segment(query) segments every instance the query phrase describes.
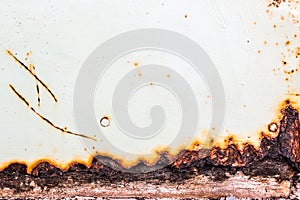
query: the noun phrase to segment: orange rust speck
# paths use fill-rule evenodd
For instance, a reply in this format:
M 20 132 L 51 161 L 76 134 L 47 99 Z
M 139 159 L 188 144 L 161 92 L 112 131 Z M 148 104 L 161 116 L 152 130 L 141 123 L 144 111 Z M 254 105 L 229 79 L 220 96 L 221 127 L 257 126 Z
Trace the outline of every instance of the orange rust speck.
M 135 62 L 134 65 L 134 67 L 136 67 L 140 64 L 136 62 Z

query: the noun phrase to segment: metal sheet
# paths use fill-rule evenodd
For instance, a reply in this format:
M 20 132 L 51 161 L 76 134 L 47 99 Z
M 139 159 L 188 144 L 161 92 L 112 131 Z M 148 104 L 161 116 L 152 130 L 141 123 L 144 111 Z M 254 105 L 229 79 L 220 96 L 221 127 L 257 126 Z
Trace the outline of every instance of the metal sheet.
M 187 149 L 209 148 L 213 145 L 225 146 L 224 139 L 233 135 L 236 144 L 248 142 L 258 146 L 260 142 L 261 132 L 274 136 L 278 133 L 276 126 L 281 117 L 280 110 L 284 101 L 288 98 L 297 109 L 299 98 L 299 29 L 299 6 L 296 0 L 287 2 L 262 0 L 230 1 L 147 1 L 78 1 L 74 2 L 64 1 L 1 1 L 0 11 L 1 15 L 0 50 L 1 63 L 0 84 L 1 101 L 0 110 L 1 122 L 0 165 L 2 169 L 13 162 L 27 163 L 29 172 L 40 160 L 47 160 L 63 169 L 67 168 L 71 162 L 79 162 L 89 165 L 92 156 L 96 153 L 118 159 L 126 167 L 133 166 L 139 159 L 154 164 L 163 151 L 175 157 L 180 150 Z M 153 122 L 157 123 L 149 133 L 145 128 Z M 273 122 L 273 129 L 268 127 Z

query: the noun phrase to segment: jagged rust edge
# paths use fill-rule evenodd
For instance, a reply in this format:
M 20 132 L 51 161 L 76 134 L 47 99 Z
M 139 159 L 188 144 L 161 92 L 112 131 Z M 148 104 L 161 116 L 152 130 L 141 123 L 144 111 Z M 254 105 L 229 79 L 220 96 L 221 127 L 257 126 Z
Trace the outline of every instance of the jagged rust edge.
M 180 153 L 178 158 L 175 162 L 171 163 L 169 159 L 169 155 L 166 153 L 162 153 L 160 159 L 155 164 L 150 167 L 161 166 L 168 166 L 179 170 L 195 166 L 202 166 L 205 164 L 222 167 L 246 167 L 254 163 L 267 157 L 270 158 L 274 158 L 283 157 L 293 166 L 298 170 L 300 169 L 300 133 L 299 112 L 291 105 L 289 101 L 286 101 L 286 105 L 282 110 L 282 119 L 280 120 L 279 131 L 277 137 L 263 136 L 259 149 L 254 148 L 253 144 L 246 143 L 240 151 L 235 143 L 230 143 L 226 148 L 214 147 L 210 150 L 204 150 L 204 149 L 197 151 L 185 150 Z M 140 161 L 134 166 L 128 169 L 124 168 L 119 161 L 106 156 L 97 155 L 92 158 L 91 165 L 86 167 L 94 169 L 114 171 L 112 170 L 131 170 L 143 172 L 145 168 L 149 167 L 144 161 Z M 52 169 L 57 169 L 58 171 L 65 172 L 82 163 L 73 162 L 67 169 L 61 169 L 47 161 L 43 161 L 38 163 L 32 170 L 30 173 L 35 176 L 39 175 L 41 171 L 48 171 Z M 7 169 L 11 169 L 20 170 L 28 167 L 24 164 L 16 163 L 12 163 L 0 172 L 1 173 Z M 100 159 L 103 162 L 99 162 Z

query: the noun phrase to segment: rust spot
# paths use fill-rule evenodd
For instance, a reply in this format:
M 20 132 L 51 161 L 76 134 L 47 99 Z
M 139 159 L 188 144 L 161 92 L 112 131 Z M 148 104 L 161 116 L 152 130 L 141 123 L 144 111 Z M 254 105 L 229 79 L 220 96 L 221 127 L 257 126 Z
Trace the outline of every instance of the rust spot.
M 287 62 L 284 60 L 282 60 L 282 64 L 285 65 L 287 65 Z
M 8 50 L 6 51 L 9 56 L 10 56 L 18 63 L 27 71 L 33 76 L 36 80 L 37 81 L 45 88 L 52 97 L 56 103 L 58 101 L 54 94 L 42 80 L 34 73 L 33 72 L 33 71 L 29 69 L 31 68 L 27 66 L 14 55 L 13 54 L 10 50 Z
M 277 132 L 278 128 L 278 127 L 277 123 L 273 122 L 272 123 L 268 125 L 268 130 L 271 132 Z
M 285 45 L 288 46 L 289 46 L 291 42 L 290 41 L 286 41 Z
M 189 16 L 186 14 L 185 13 L 184 18 L 187 18 Z
M 136 61 L 134 64 L 134 67 L 138 67 L 139 65 L 138 61 L 137 63 Z
M 34 113 L 41 119 L 54 128 L 62 132 L 62 133 L 66 133 L 68 134 L 77 136 L 89 139 L 96 141 L 96 139 L 85 135 L 73 132 L 65 129 L 58 126 L 53 123 L 48 119 L 35 110 L 23 96 L 10 84 L 9 85 L 9 86 L 14 93 L 21 99 L 23 103 L 25 103 L 30 110 Z
M 103 127 L 108 127 L 110 125 L 110 121 L 111 121 L 109 116 L 105 116 L 101 118 L 100 121 L 100 125 Z

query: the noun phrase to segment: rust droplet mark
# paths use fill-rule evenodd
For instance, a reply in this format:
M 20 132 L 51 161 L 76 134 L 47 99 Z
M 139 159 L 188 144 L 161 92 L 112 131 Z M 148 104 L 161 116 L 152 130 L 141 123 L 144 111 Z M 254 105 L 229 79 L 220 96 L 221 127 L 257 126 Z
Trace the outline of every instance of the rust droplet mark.
M 186 14 L 185 13 L 184 18 L 187 18 L 189 16 Z
M 105 116 L 101 118 L 100 121 L 100 125 L 103 127 L 107 127 L 111 124 L 110 123 L 111 120 L 109 116 Z
M 272 123 L 268 125 L 268 130 L 271 132 L 277 132 L 278 128 L 278 127 L 277 123 L 273 122 Z
M 136 61 L 134 64 L 134 67 L 138 67 L 139 65 L 138 61 L 137 63 Z
M 66 130 L 68 129 L 62 128 L 58 126 L 53 123 L 48 119 L 35 110 L 31 105 L 30 107 L 29 101 L 28 101 L 10 84 L 9 85 L 9 86 L 14 93 L 21 99 L 23 103 L 25 103 L 30 110 L 34 113 L 41 119 L 54 128 L 64 133 L 81 137 L 89 139 L 96 141 L 96 139 L 85 135 Z
M 45 88 L 52 97 L 56 103 L 58 101 L 54 94 L 48 87 L 36 74 L 32 72 L 33 71 L 29 69 L 31 68 L 27 66 L 14 55 L 13 54 L 10 50 L 8 50 L 6 51 L 9 56 L 10 56 L 18 63 L 27 71 L 33 76 L 36 80 L 37 81 Z

